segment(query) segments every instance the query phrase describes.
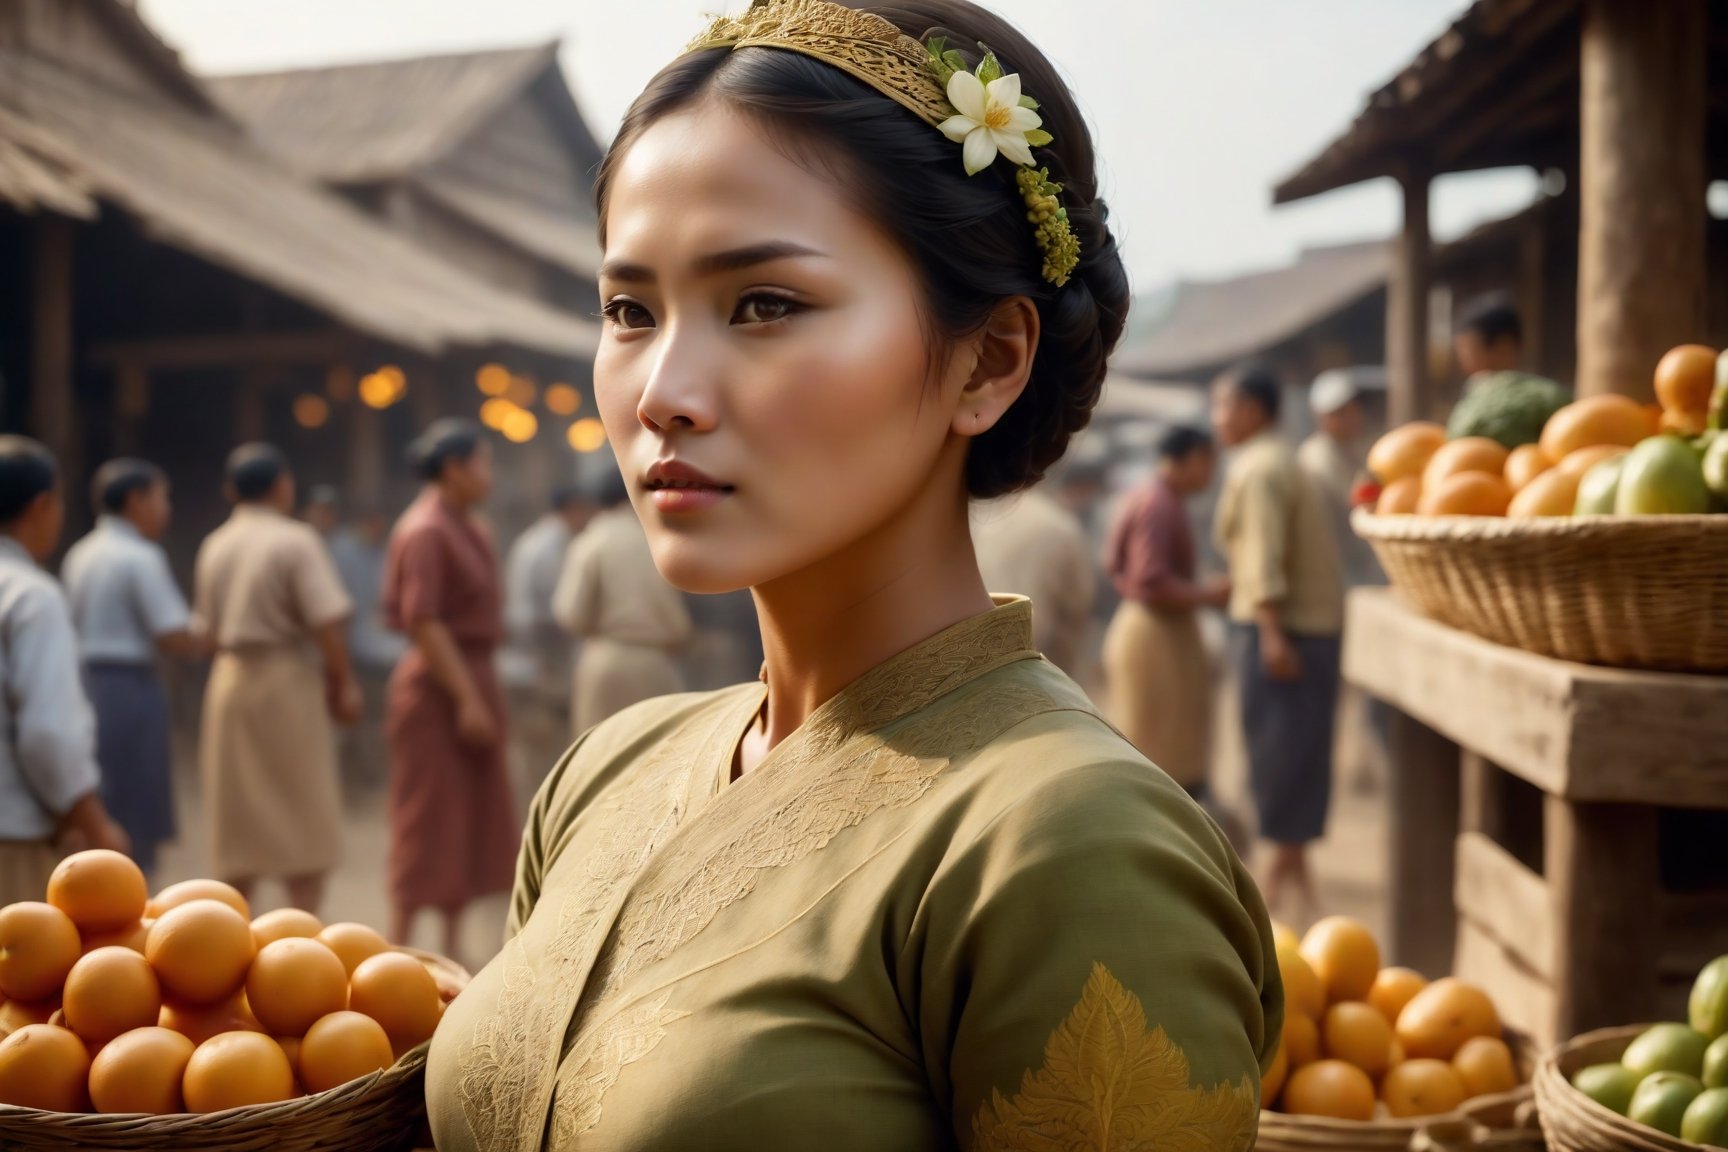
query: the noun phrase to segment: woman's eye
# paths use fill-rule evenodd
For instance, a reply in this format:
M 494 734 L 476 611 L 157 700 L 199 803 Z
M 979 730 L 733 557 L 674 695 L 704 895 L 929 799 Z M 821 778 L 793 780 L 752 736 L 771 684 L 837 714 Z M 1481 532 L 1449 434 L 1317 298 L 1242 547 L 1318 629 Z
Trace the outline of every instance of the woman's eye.
M 734 315 L 733 324 L 767 324 L 786 319 L 798 311 L 800 306 L 794 301 L 779 295 L 760 293 L 741 298 Z
M 633 301 L 625 299 L 614 299 L 606 303 L 602 309 L 603 316 L 619 330 L 629 330 L 654 327 L 654 319 L 643 306 Z

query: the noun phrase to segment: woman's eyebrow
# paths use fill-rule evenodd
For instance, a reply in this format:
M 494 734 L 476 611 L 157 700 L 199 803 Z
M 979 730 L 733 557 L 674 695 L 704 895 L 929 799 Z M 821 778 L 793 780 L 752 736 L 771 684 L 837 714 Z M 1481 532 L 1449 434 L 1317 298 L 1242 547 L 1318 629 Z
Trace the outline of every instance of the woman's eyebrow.
M 697 275 L 707 275 L 735 271 L 778 260 L 811 257 L 825 257 L 827 253 L 790 241 L 774 241 L 731 249 L 699 257 L 691 265 Z M 649 283 L 656 279 L 653 270 L 645 265 L 619 260 L 609 260 L 602 264 L 598 274 L 601 279 L 622 283 Z

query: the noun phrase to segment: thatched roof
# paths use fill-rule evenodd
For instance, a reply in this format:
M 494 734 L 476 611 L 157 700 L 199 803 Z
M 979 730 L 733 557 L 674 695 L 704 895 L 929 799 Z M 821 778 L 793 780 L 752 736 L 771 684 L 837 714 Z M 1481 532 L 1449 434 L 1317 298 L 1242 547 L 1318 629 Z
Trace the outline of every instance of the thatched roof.
M 508 344 L 565 355 L 590 355 L 597 343 L 597 326 L 478 281 L 381 226 L 337 195 L 297 179 L 253 146 L 238 127 L 213 112 L 198 112 L 183 99 L 149 98 L 37 55 L 0 49 L 0 201 L 27 212 L 44 210 L 89 217 L 108 204 L 135 215 L 156 238 L 273 288 L 370 335 L 409 347 L 434 350 L 450 345 Z
M 529 47 L 266 73 L 207 77 L 206 81 L 216 98 L 250 129 L 264 147 L 303 175 L 331 183 L 365 183 L 399 178 L 423 169 L 445 154 L 556 62 L 557 43 Z
M 1186 373 L 1259 354 L 1385 286 L 1391 265 L 1391 246 L 1383 240 L 1309 249 L 1289 266 L 1222 280 L 1178 283 L 1165 318 L 1148 336 L 1117 353 L 1111 368 L 1126 375 L 1154 378 Z
M 588 278 L 596 277 L 602 257 L 594 220 L 563 212 L 444 174 L 432 174 L 415 180 L 415 186 L 441 206 L 494 233 L 515 246 Z

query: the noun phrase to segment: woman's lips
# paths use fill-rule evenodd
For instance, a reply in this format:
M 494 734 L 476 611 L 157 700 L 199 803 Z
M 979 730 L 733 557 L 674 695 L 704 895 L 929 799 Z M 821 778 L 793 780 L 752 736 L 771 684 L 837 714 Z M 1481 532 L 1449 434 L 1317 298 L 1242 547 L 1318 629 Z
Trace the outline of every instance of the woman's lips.
M 670 459 L 656 461 L 648 470 L 645 480 L 653 504 L 661 513 L 692 513 L 714 507 L 734 490 L 686 462 Z

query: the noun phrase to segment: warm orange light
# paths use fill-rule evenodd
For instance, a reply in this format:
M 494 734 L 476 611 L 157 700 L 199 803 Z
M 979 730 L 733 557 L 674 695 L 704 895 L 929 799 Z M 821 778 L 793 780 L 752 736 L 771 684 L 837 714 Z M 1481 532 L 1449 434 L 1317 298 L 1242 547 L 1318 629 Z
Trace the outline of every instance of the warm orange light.
M 501 431 L 510 415 L 520 410 L 510 401 L 502 397 L 495 397 L 482 403 L 479 410 L 479 417 L 482 424 L 495 431 Z
M 476 385 L 483 394 L 493 397 L 502 397 L 510 387 L 511 379 L 510 373 L 504 366 L 494 363 L 490 363 L 481 367 L 476 374 Z
M 576 421 L 570 425 L 567 434 L 568 443 L 573 450 L 580 453 L 588 453 L 598 450 L 606 443 L 606 433 L 600 420 L 588 417 Z
M 405 375 L 397 368 L 387 366 L 362 378 L 359 385 L 359 393 L 362 402 L 373 409 L 386 409 L 398 402 L 405 395 L 407 388 Z
M 310 392 L 296 397 L 293 403 L 293 416 L 297 423 L 308 429 L 316 429 L 321 427 L 328 421 L 330 410 L 328 401 L 322 396 Z
M 515 404 L 523 408 L 529 408 L 534 404 L 538 396 L 539 390 L 537 385 L 533 379 L 525 376 L 515 376 L 510 381 L 505 395 Z
M 336 365 L 327 372 L 325 386 L 326 393 L 331 401 L 344 402 L 352 398 L 355 392 L 355 378 L 353 370 L 348 365 Z
M 532 412 L 517 407 L 507 415 L 500 430 L 506 439 L 514 443 L 521 444 L 532 440 L 538 431 L 538 421 Z
M 559 416 L 572 416 L 581 408 L 582 398 L 580 393 L 575 387 L 559 381 L 548 386 L 544 394 L 544 403 L 549 412 Z

